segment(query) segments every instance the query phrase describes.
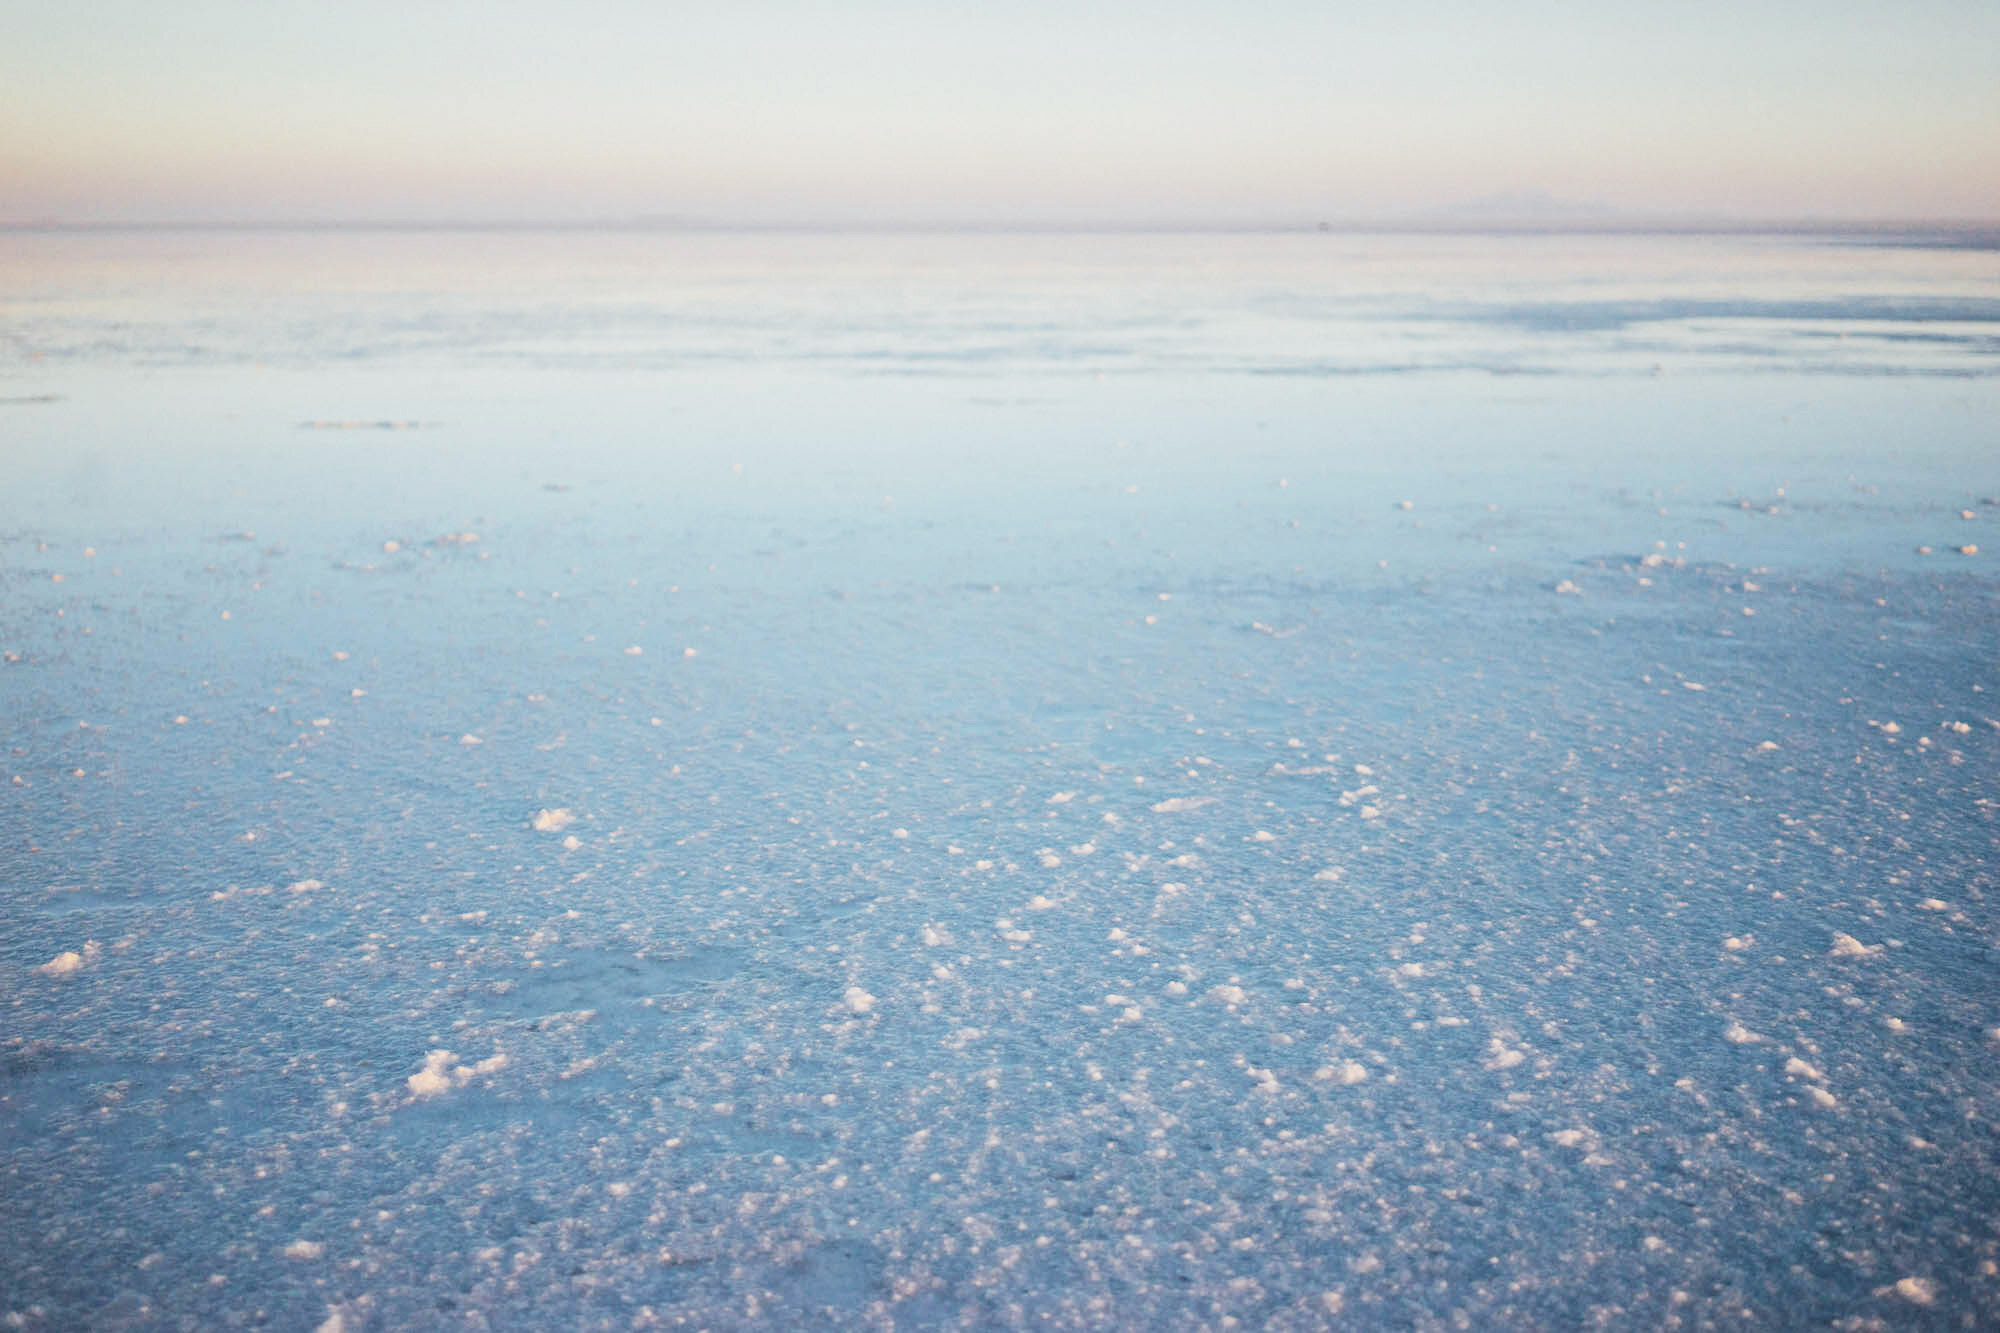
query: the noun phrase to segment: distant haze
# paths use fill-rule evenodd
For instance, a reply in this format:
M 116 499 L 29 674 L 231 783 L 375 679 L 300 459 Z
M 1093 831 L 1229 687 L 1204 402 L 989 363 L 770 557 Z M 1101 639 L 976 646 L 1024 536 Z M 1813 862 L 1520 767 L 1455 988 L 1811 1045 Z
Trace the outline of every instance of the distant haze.
M 1211 224 L 1452 217 L 1490 206 L 1552 217 L 1923 219 L 2000 217 L 2000 5 L 1990 0 L 1683 2 L 1370 3 L 1098 4 L 755 0 L 727 6 L 446 0 L 261 1 L 26 0 L 11 7 L 0 52 L 0 221 L 586 221 L 668 217 L 702 221 Z

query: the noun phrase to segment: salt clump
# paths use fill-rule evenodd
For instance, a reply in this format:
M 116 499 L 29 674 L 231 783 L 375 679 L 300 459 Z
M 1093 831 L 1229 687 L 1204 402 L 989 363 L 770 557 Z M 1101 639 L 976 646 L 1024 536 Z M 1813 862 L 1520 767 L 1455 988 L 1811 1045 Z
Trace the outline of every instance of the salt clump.
M 1894 1289 L 1897 1295 L 1915 1304 L 1929 1306 L 1935 1301 L 1937 1293 L 1937 1284 L 1931 1279 L 1911 1276 L 1900 1279 L 1896 1282 Z
M 1830 951 L 1833 956 L 1861 958 L 1873 956 L 1881 951 L 1882 945 L 1866 946 L 1853 937 L 1844 933 L 1836 932 L 1833 938 L 1833 945 Z
M 423 1069 L 407 1078 L 407 1085 L 413 1096 L 426 1097 L 439 1095 L 450 1090 L 452 1086 L 448 1071 L 454 1058 L 452 1051 L 441 1049 L 434 1049 L 427 1055 Z
M 73 975 L 90 962 L 94 962 L 101 952 L 101 946 L 95 940 L 86 942 L 83 952 L 72 950 L 63 951 L 36 969 L 41 974 L 51 977 L 63 977 Z
M 575 817 L 568 808 L 540 809 L 531 820 L 531 826 L 535 831 L 546 832 L 560 831 L 575 822 Z

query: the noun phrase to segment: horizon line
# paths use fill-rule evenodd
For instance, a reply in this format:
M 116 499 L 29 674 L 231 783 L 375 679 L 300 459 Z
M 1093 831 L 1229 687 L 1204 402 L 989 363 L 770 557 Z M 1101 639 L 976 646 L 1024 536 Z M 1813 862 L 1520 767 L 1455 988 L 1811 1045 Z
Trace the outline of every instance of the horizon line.
M 1759 219 L 1700 216 L 1597 215 L 1572 217 L 1432 216 L 1214 220 L 910 219 L 766 219 L 642 214 L 581 219 L 377 218 L 180 219 L 166 218 L 77 219 L 59 218 L 0 219 L 0 233 L 63 232 L 580 232 L 1052 234 L 1646 235 L 1752 235 L 1962 237 L 2000 246 L 2000 218 L 1836 218 L 1809 216 Z

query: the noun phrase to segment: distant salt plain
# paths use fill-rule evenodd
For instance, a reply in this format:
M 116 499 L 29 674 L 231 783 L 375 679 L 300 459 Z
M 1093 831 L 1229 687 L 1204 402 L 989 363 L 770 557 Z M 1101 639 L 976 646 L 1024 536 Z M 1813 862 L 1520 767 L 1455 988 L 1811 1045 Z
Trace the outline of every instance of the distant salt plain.
M 2000 405 L 2000 255 L 1765 238 L 46 233 L 10 235 L 0 257 L 0 506 L 0 1005 L 0 1314 L 17 1328 L 1257 1327 L 1979 1326 L 2000 1306 L 2000 1004 L 1995 914 Z

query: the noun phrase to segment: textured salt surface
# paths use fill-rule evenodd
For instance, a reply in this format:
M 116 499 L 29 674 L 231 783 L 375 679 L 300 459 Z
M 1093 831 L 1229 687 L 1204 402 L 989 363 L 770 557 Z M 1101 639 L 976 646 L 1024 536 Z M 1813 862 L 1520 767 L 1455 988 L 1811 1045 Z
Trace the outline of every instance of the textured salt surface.
M 1031 299 L 974 263 L 979 289 L 1051 324 L 1049 365 L 917 375 L 578 373 L 591 339 L 561 329 L 530 367 L 344 365 L 315 333 L 284 344 L 292 370 L 190 365 L 153 380 L 106 352 L 35 373 L 0 549 L 6 936 L 0 943 L 0 1316 L 34 1327 L 1166 1327 L 1979 1326 L 2000 1303 L 2000 1009 L 1993 900 L 2000 617 L 1983 559 L 1917 554 L 1991 515 L 1994 380 L 1697 367 L 1604 380 L 1638 321 L 1716 316 L 1654 296 L 1544 344 L 1525 315 L 1465 317 L 1579 372 L 1520 382 L 1451 372 L 1367 384 L 1232 370 L 1232 325 L 1194 339 L 1212 380 L 1077 381 L 1063 361 L 1078 330 L 1143 329 L 1147 298 Z M 299 431 L 297 422 L 437 422 L 418 432 Z

